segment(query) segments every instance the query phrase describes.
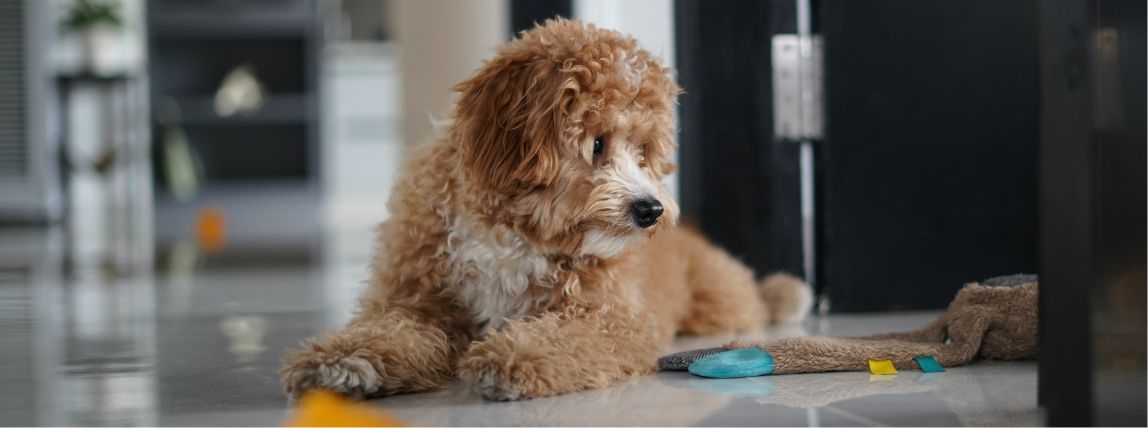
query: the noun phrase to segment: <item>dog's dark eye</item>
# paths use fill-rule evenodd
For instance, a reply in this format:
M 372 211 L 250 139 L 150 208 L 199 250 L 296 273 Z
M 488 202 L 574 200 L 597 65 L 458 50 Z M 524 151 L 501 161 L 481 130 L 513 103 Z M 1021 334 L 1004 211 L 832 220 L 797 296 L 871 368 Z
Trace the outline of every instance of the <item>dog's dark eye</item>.
M 593 156 L 597 157 L 603 153 L 604 149 L 604 137 L 598 137 L 594 140 L 593 151 Z

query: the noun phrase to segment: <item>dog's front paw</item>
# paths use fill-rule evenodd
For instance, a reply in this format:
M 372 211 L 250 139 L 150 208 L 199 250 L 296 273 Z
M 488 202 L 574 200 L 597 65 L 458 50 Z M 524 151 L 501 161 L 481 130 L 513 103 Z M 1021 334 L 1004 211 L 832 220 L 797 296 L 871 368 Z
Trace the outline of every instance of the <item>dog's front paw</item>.
M 555 377 L 560 371 L 546 368 L 553 362 L 515 352 L 509 348 L 486 342 L 481 342 L 474 345 L 470 351 L 459 361 L 458 374 L 461 379 L 488 399 L 504 401 L 536 398 L 559 394 L 565 392 L 560 390 L 563 380 Z
M 330 352 L 317 343 L 310 343 L 306 349 L 295 351 L 287 356 L 280 371 L 285 392 L 292 400 L 297 399 L 310 389 L 327 389 L 342 395 L 355 398 L 365 398 L 379 393 L 384 381 L 380 373 L 381 358 L 369 351 L 361 349 L 346 353 Z

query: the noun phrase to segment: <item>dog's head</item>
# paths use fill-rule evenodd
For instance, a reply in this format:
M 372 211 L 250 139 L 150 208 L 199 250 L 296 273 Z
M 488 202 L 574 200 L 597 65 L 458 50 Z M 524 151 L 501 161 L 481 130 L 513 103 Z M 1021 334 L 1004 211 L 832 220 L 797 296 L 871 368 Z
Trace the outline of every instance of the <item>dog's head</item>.
M 502 47 L 474 76 L 454 87 L 460 93 L 450 130 L 452 139 L 459 144 L 462 175 L 477 199 L 492 208 L 490 218 L 511 228 L 546 251 L 578 256 L 612 257 L 622 251 L 627 244 L 675 222 L 679 208 L 660 179 L 675 170 L 670 158 L 675 148 L 673 107 L 680 89 L 655 57 L 638 47 L 635 40 L 617 32 L 566 20 L 549 20 Z

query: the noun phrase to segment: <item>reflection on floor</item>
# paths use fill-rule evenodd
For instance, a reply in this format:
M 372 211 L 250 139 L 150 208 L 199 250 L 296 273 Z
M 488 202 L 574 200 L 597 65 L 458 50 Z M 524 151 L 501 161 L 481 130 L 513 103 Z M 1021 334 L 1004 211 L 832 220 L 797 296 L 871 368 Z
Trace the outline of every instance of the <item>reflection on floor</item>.
M 188 247 L 176 246 L 158 256 L 163 270 L 129 279 L 108 280 L 87 271 L 64 274 L 59 234 L 41 231 L 0 232 L 0 410 L 6 425 L 278 425 L 289 412 L 274 370 L 282 349 L 345 320 L 365 272 L 369 233 L 331 234 L 319 248 L 273 262 L 250 259 L 244 263 L 221 263 Z M 612 388 L 522 402 L 488 402 L 459 385 L 441 391 L 392 397 L 370 402 L 415 425 L 854 425 L 1038 425 L 1036 406 L 1036 365 L 1032 362 L 981 362 L 932 375 L 908 370 L 891 377 L 870 377 L 868 373 L 837 373 L 712 380 L 675 372 L 647 376 Z M 835 315 L 808 321 L 803 326 L 767 329 L 741 338 L 762 339 L 805 334 L 850 335 L 917 328 L 937 313 L 901 313 L 872 315 Z M 682 337 L 674 347 L 683 350 L 728 342 L 732 337 Z

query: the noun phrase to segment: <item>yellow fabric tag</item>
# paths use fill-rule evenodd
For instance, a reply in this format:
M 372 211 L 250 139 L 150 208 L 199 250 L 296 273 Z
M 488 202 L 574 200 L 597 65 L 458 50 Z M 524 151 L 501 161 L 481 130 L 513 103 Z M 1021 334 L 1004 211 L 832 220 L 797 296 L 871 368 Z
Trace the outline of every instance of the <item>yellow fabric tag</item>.
M 870 358 L 868 361 L 871 373 L 873 374 L 880 375 L 895 374 L 897 372 L 891 360 L 885 359 L 874 359 Z

